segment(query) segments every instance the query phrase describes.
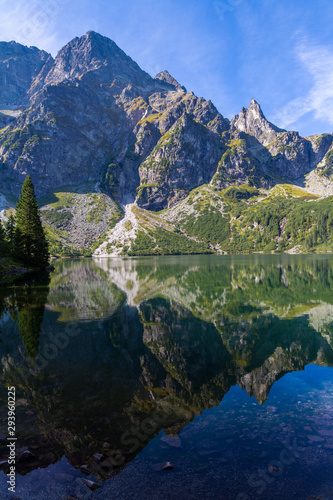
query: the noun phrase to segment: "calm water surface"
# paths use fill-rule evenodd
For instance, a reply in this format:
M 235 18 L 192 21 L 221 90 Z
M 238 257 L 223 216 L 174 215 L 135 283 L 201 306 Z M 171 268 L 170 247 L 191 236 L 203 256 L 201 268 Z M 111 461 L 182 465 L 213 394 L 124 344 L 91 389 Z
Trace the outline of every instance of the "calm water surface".
M 7 386 L 16 386 L 16 457 L 26 450 L 32 452 L 28 459 L 17 462 L 16 494 L 7 492 L 7 463 L 0 464 L 0 498 L 49 500 L 100 499 L 126 500 L 221 499 L 333 499 L 333 258 L 329 256 L 282 256 L 238 257 L 206 256 L 58 261 L 52 277 L 41 276 L 0 291 L 0 461 L 7 461 Z M 82 479 L 92 479 L 102 486 L 91 492 Z M 161 466 L 168 461 L 175 465 L 173 470 L 163 471 Z M 79 470 L 84 464 L 86 474 Z

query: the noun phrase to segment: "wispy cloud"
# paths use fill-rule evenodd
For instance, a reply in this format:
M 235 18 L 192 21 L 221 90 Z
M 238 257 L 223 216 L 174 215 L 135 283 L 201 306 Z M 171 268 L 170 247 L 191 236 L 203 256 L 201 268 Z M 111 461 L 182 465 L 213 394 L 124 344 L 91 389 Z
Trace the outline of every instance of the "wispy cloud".
M 312 79 L 312 86 L 309 91 L 305 96 L 294 99 L 290 101 L 273 117 L 273 121 L 283 128 L 285 128 L 294 123 L 309 112 L 313 112 L 316 119 L 324 120 L 333 125 L 333 47 L 327 47 L 303 42 L 297 46 L 296 52 L 298 60 L 303 66 Z
M 57 39 L 56 26 L 59 15 L 64 6 L 70 0 L 36 0 L 29 2 L 22 0 L 14 0 L 10 3 L 6 0 L 0 0 L 0 9 L 1 13 L 0 20 L 0 28 L 1 40 L 6 41 L 14 40 L 25 45 L 35 45 L 42 49 L 54 52 L 57 45 Z

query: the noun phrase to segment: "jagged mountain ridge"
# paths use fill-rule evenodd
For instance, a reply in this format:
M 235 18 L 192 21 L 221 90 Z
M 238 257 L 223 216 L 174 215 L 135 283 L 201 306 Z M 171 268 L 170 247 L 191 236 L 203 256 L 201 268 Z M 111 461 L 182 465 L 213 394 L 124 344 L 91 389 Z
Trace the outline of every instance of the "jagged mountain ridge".
M 277 183 L 281 178 L 296 179 L 313 169 L 322 162 L 332 146 L 333 138 L 331 134 L 304 139 L 295 132 L 283 131 L 267 121 L 258 103 L 253 99 L 250 106 L 230 121 L 222 116 L 211 102 L 186 91 L 166 70 L 153 78 L 145 72 L 110 39 L 91 31 L 85 35 L 74 39 L 61 49 L 55 58 L 35 48 L 27 48 L 13 42 L 0 44 L 2 95 L 6 97 L 3 108 L 16 110 L 17 116 L 11 116 L 10 121 L 0 132 L 0 160 L 2 192 L 17 195 L 25 175 L 30 172 L 39 195 L 51 191 L 57 186 L 76 185 L 87 181 L 101 183 L 102 189 L 119 201 L 129 196 L 145 209 L 158 210 L 172 206 L 186 197 L 193 188 L 205 183 L 210 183 L 217 188 L 224 188 L 230 185 L 248 183 L 267 188 Z M 23 81 L 5 94 L 6 81 L 14 81 L 24 65 L 28 68 L 23 74 Z
M 52 56 L 46 52 L 35 47 L 27 47 L 13 41 L 9 42 L 0 42 L 0 107 L 13 106 L 20 106 L 26 101 L 28 92 L 34 80 L 35 80 L 47 61 L 53 61 Z

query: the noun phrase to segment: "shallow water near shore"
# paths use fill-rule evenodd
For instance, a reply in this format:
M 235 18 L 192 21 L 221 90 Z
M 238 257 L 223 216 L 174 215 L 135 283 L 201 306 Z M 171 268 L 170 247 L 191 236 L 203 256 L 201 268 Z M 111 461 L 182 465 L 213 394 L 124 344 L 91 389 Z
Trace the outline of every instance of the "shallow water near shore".
M 57 261 L 51 278 L 33 277 L 17 286 L 0 290 L 0 357 L 1 361 L 0 462 L 8 459 L 7 387 L 16 387 L 16 493 L 7 491 L 8 464 L 2 463 L 0 473 L 1 498 L 40 499 L 179 499 L 255 499 L 260 498 L 285 499 L 332 498 L 333 426 L 333 257 L 321 255 L 258 255 L 254 256 L 193 256 Z M 84 478 L 99 484 L 99 488 L 91 492 Z M 161 470 L 166 461 L 173 465 L 172 470 Z M 29 459 L 24 460 L 21 453 L 30 450 Z

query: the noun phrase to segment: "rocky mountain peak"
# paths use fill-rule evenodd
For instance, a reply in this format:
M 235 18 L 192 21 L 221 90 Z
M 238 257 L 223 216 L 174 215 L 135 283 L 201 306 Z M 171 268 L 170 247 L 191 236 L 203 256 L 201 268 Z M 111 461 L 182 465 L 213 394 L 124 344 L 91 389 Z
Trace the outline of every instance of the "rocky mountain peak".
M 285 132 L 285 130 L 278 128 L 267 120 L 262 111 L 260 106 L 256 100 L 252 97 L 248 108 L 242 108 L 241 112 L 232 119 L 231 123 L 231 127 L 240 131 L 254 136 L 262 145 L 267 146 L 276 139 L 279 133 Z
M 45 60 L 50 56 L 46 51 L 38 49 L 37 47 L 31 46 L 29 47 L 21 44 L 14 41 L 8 42 L 0 42 L 0 61 L 2 62 L 15 59 L 19 57 L 25 56 L 30 54 L 36 56 L 41 60 Z
M 186 92 L 187 91 L 185 87 L 180 85 L 180 83 L 166 70 L 159 73 L 155 76 L 155 80 L 160 80 L 167 83 L 172 85 L 178 90 L 182 90 Z
M 248 110 L 248 112 L 252 114 L 253 116 L 257 116 L 259 118 L 264 118 L 265 120 L 265 117 L 259 104 L 254 98 L 252 98 L 249 105 Z
M 151 87 L 154 80 L 145 72 L 110 39 L 93 31 L 88 31 L 84 36 L 75 38 L 62 48 L 58 53 L 53 67 L 45 79 L 45 84 L 55 84 L 67 80 L 73 80 L 88 74 L 90 80 L 95 80 L 101 83 L 110 84 L 115 80 L 124 84 L 130 83 L 142 87 Z
M 38 194 L 43 194 L 59 186 L 100 182 L 103 191 L 118 201 L 137 198 L 138 206 L 156 210 L 176 205 L 195 187 L 206 184 L 223 189 L 231 185 L 248 183 L 266 188 L 276 183 L 276 178 L 298 179 L 323 161 L 322 168 L 331 175 L 329 150 L 333 140 L 331 133 L 304 140 L 296 133 L 283 131 L 269 122 L 265 117 L 258 102 L 254 99 L 234 117 L 231 123 L 220 114 L 212 102 L 185 90 L 168 71 L 162 71 L 154 79 L 144 71 L 111 40 L 93 31 L 89 31 L 83 36 L 75 38 L 59 51 L 55 60 L 49 54 L 34 47 L 25 47 L 14 42 L 0 42 L 0 99 L 4 104 L 0 109 L 0 162 L 3 192 L 17 194 L 27 172 L 31 174 Z

